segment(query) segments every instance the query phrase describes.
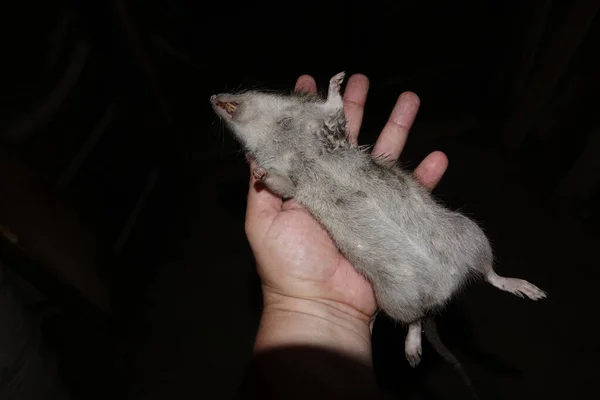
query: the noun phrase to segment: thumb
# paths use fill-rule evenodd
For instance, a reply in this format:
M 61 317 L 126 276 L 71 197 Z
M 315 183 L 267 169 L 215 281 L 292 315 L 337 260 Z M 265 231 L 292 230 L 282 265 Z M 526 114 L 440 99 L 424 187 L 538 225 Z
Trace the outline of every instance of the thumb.
M 250 177 L 245 224 L 246 224 L 246 231 L 249 236 L 258 236 L 262 237 L 268 229 L 276 216 L 282 209 L 283 202 L 281 198 L 273 194 L 262 184 L 256 180 L 252 173 L 253 169 L 257 168 L 256 162 L 252 159 L 248 158 L 250 166 Z

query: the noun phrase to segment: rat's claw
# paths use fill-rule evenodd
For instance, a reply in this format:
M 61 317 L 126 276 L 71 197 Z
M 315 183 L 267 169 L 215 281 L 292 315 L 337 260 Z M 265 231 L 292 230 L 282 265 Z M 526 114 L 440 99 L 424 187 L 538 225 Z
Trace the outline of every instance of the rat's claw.
M 345 72 L 341 72 L 333 76 L 330 80 L 330 86 L 329 90 L 330 94 L 337 94 L 339 93 L 341 88 L 341 84 L 343 83 L 345 76 Z
M 258 181 L 262 181 L 266 178 L 267 174 L 267 172 L 265 169 L 258 167 L 259 168 L 254 168 L 252 171 L 253 177 Z
M 420 362 L 421 358 L 421 354 L 419 353 L 415 353 L 417 354 L 407 354 L 406 356 L 410 366 L 413 368 L 416 368 Z
M 345 78 L 345 72 L 343 71 L 333 76 L 330 81 L 331 82 L 339 87 L 343 82 Z

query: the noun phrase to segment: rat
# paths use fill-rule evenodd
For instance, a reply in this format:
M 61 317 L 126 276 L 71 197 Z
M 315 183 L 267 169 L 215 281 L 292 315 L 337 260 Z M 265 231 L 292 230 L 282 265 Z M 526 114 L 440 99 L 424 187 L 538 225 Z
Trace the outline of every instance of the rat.
M 330 78 L 327 96 L 294 92 L 285 94 L 251 90 L 235 93 L 224 93 L 210 96 L 212 107 L 257 166 L 251 174 L 273 193 L 285 199 L 293 199 L 302 206 L 324 227 L 339 250 L 372 285 L 379 309 L 396 321 L 409 327 L 405 342 L 405 356 L 411 366 L 416 367 L 422 358 L 421 335 L 422 331 L 438 353 L 459 371 L 473 395 L 477 397 L 467 376 L 456 359 L 439 339 L 433 318 L 468 283 L 479 277 L 497 288 L 518 296 L 538 300 L 546 297 L 546 292 L 526 280 L 500 276 L 493 270 L 493 253 L 489 240 L 478 224 L 464 215 L 445 207 L 410 173 L 383 157 L 373 157 L 364 146 L 353 145 L 348 139 L 341 87 L 346 74 L 342 72 Z

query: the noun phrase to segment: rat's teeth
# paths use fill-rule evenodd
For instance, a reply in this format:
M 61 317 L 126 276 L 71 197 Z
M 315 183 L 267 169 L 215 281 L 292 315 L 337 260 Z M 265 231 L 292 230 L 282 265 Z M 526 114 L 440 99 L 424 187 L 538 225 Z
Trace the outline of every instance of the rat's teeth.
M 218 101 L 217 103 L 219 107 L 220 107 L 226 111 L 227 111 L 231 116 L 238 106 L 238 103 L 234 102 L 222 102 Z

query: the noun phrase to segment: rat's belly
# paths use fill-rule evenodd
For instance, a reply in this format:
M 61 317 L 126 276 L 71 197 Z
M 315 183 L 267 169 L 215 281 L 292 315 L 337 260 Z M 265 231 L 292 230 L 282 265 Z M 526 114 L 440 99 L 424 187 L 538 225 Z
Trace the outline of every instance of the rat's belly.
M 385 206 L 390 203 L 377 198 L 360 196 L 349 201 L 347 196 L 338 197 L 339 191 L 334 188 L 328 191 L 322 190 L 319 195 L 312 193 L 300 193 L 297 199 L 324 227 L 342 254 L 382 292 L 388 293 L 387 298 L 400 298 L 407 302 L 404 307 L 415 302 L 422 306 L 435 305 L 448 299 L 456 289 L 457 284 L 463 280 L 464 269 L 458 267 L 453 256 L 449 257 L 445 254 L 448 233 L 444 228 L 444 224 L 437 224 L 425 220 L 422 214 L 410 214 L 407 210 L 390 209 Z M 337 199 L 345 199 L 341 205 Z M 405 218 L 401 217 L 406 210 Z M 424 226 L 436 227 L 430 229 Z
M 359 198 L 351 201 L 345 200 L 343 204 L 335 197 L 309 195 L 299 195 L 296 200 L 306 208 L 327 231 L 339 249 L 360 271 L 368 275 L 371 271 L 382 272 L 389 268 L 401 268 L 407 278 L 413 276 L 418 265 L 426 265 L 431 263 L 430 256 L 423 248 L 423 244 L 411 236 L 412 229 L 397 223 L 373 198 Z

